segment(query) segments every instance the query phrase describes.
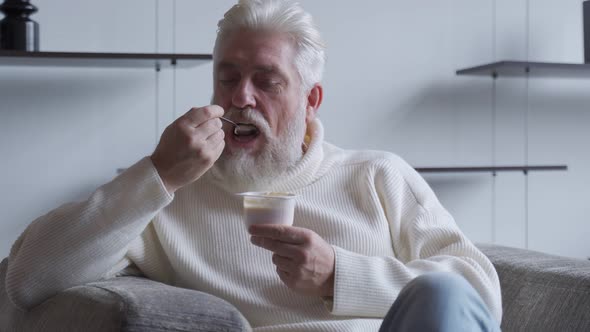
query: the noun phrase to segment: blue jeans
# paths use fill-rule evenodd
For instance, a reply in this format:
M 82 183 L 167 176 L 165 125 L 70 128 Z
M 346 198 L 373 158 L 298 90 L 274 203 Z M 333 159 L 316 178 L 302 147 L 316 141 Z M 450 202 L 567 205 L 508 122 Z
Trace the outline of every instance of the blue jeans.
M 451 273 L 437 272 L 422 275 L 409 282 L 402 290 L 384 319 L 379 332 L 400 331 L 418 331 L 422 332 L 433 331 L 451 331 L 455 332 L 464 331 L 501 331 L 499 326 L 474 288 L 462 277 Z

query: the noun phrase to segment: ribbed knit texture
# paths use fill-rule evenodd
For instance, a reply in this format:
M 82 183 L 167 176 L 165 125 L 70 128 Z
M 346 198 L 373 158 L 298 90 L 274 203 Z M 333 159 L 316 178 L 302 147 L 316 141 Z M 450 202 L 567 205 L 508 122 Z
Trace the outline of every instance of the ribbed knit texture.
M 225 299 L 237 307 L 257 331 L 375 331 L 403 286 L 416 276 L 431 271 L 452 271 L 463 276 L 474 286 L 497 319 L 501 319 L 501 303 L 498 277 L 491 263 L 461 232 L 425 182 L 407 163 L 391 153 L 372 151 L 346 151 L 324 142 L 322 126 L 318 119 L 311 127 L 312 143 L 300 163 L 268 187 L 268 191 L 288 191 L 298 194 L 293 226 L 311 229 L 335 247 L 336 259 L 334 297 L 330 299 L 300 295 L 282 284 L 271 261 L 271 253 L 251 244 L 242 217 L 242 198 L 233 194 L 244 189 L 224 183 L 219 176 L 210 172 L 194 183 L 177 191 L 174 198 L 168 195 L 148 157 L 142 160 L 111 182 L 100 188 L 87 201 L 64 206 L 36 220 L 15 243 L 9 259 L 7 290 L 12 301 L 22 308 L 30 308 L 63 289 L 113 275 L 130 261 L 150 278 L 178 286 L 204 291 Z

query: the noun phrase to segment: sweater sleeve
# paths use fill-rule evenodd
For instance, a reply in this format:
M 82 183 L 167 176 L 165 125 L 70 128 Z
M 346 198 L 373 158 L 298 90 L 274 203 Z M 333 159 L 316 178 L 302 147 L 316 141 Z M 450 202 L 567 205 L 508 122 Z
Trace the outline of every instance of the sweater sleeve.
M 127 249 L 131 242 L 139 236 L 157 212 L 170 203 L 173 197 L 167 192 L 150 159 L 146 157 L 141 160 L 110 182 L 100 187 L 85 201 L 66 204 L 33 221 L 15 242 L 9 255 L 6 282 L 7 295 L 14 305 L 22 310 L 30 309 L 52 296 L 65 289 L 101 279 L 125 267 Z
M 392 168 L 391 161 L 383 163 L 375 175 L 375 188 L 389 225 L 394 256 L 386 257 L 369 257 L 334 246 L 336 259 L 334 293 L 333 302 L 328 304 L 335 315 L 359 315 L 369 317 L 384 317 L 393 302 L 403 287 L 414 278 L 422 274 L 439 271 L 453 272 L 464 277 L 477 291 L 494 317 L 500 322 L 502 314 L 500 286 L 497 274 L 491 262 L 465 236 L 456 225 L 453 218 L 441 205 L 428 185 L 411 167 L 400 160 L 395 160 Z

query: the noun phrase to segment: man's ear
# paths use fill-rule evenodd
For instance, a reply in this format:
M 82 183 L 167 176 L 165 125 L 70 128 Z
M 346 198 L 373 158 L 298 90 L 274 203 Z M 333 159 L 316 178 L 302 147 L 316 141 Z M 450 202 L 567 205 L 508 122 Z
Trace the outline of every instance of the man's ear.
M 315 118 L 323 99 L 323 88 L 320 83 L 316 83 L 312 88 L 309 93 L 307 97 L 306 116 L 306 124 L 309 125 Z

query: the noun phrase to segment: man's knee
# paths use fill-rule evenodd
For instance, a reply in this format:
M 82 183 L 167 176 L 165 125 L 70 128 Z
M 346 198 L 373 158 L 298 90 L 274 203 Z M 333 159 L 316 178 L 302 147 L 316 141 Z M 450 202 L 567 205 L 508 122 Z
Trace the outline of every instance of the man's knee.
M 469 283 L 461 276 L 456 274 L 444 272 L 434 272 L 419 276 L 414 279 L 407 285 L 406 290 L 411 293 L 413 297 L 416 296 L 418 297 L 423 296 L 431 301 L 434 299 L 441 301 L 458 300 L 464 295 L 465 296 L 473 295 L 475 291 Z
M 497 326 L 477 292 L 462 276 L 450 273 L 439 272 L 422 275 L 414 279 L 405 286 L 385 318 L 380 331 L 497 331 Z
M 436 272 L 422 275 L 412 280 L 402 292 L 399 296 L 400 304 L 405 305 L 429 316 L 434 324 L 449 324 L 453 325 L 453 321 L 462 321 L 472 314 L 479 315 L 486 312 L 485 305 L 476 290 L 461 276 L 456 274 L 441 272 Z

